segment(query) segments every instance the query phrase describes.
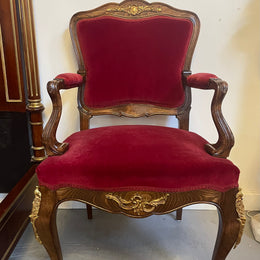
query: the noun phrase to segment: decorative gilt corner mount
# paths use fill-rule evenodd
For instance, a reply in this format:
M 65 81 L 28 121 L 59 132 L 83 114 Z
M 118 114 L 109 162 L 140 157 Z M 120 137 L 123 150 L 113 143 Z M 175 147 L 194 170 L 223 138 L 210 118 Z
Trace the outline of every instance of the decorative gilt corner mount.
M 139 215 L 137 216 L 143 215 L 143 214 L 152 212 L 158 205 L 164 205 L 166 202 L 167 198 L 170 194 L 166 194 L 156 199 L 152 199 L 151 195 L 147 193 L 141 193 L 137 192 L 136 194 L 132 195 L 129 199 L 125 199 L 118 195 L 114 193 L 110 193 L 105 196 L 107 199 L 112 200 L 116 202 L 120 208 L 129 211 L 133 211 L 135 215 Z
M 30 217 L 34 232 L 36 240 L 41 244 L 42 244 L 42 241 L 41 241 L 37 232 L 36 226 L 35 225 L 35 221 L 37 220 L 40 207 L 41 199 L 41 191 L 40 193 L 39 189 L 37 185 L 36 188 L 34 192 L 35 196 L 33 203 L 32 212 L 29 216 Z
M 240 188 L 238 192 L 236 195 L 236 210 L 239 217 L 238 220 L 240 223 L 240 228 L 237 240 L 234 246 L 235 249 L 239 243 L 240 243 L 244 228 L 246 220 L 245 211 L 243 201 L 243 194 Z
M 133 16 L 138 15 L 144 12 L 153 12 L 157 13 L 162 11 L 161 8 L 156 8 L 147 6 L 137 5 L 130 5 L 126 7 L 122 7 L 110 8 L 106 10 L 107 13 L 112 12 L 121 12 L 126 13 Z

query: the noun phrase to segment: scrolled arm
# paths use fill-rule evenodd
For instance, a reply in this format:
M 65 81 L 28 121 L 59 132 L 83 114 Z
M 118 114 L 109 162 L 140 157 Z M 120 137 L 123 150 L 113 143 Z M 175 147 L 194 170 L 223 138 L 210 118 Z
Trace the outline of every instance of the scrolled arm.
M 211 105 L 211 111 L 214 123 L 217 129 L 219 138 L 215 144 L 206 144 L 205 148 L 208 153 L 214 156 L 218 157 L 225 158 L 229 156 L 230 151 L 234 144 L 234 137 L 231 130 L 223 116 L 221 108 L 222 106 L 222 102 L 227 92 L 228 88 L 228 84 L 213 74 L 203 73 L 197 73 L 199 74 L 194 74 L 186 77 L 186 85 L 194 88 L 205 89 L 211 89 L 215 90 Z
M 60 155 L 66 152 L 68 148 L 68 143 L 62 143 L 58 142 L 56 138 L 56 134 L 61 115 L 62 111 L 62 105 L 61 96 L 59 91 L 62 89 L 67 89 L 80 86 L 83 82 L 82 76 L 72 73 L 64 73 L 66 74 L 61 74 L 57 76 L 54 80 L 48 82 L 47 87 L 48 92 L 50 97 L 52 101 L 53 109 L 50 117 L 43 131 L 43 142 L 45 146 L 46 150 L 48 156 Z

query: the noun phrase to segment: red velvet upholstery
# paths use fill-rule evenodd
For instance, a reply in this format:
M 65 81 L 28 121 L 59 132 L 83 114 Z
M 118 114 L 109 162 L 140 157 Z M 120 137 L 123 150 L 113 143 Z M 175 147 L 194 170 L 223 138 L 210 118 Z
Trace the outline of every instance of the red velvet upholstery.
M 63 79 L 64 81 L 65 87 L 68 88 L 69 88 L 81 85 L 83 82 L 83 77 L 81 75 L 74 73 L 62 73 L 64 74 L 60 74 L 54 78 L 57 79 Z
M 51 189 L 56 189 L 63 186 L 69 186 L 97 190 L 139 190 L 162 191 L 185 191 L 203 188 L 224 191 L 238 186 L 238 182 L 239 170 L 228 159 L 217 158 L 210 155 L 205 151 L 204 146 L 206 141 L 196 134 L 186 131 L 172 128 L 156 126 L 136 126 L 118 126 L 104 127 L 82 131 L 72 135 L 65 141 L 69 143 L 69 150 L 61 156 L 49 157 L 38 166 L 37 171 L 40 186 L 41 184 Z
M 184 93 L 181 78 L 181 74 L 193 29 L 193 25 L 191 21 L 187 19 L 180 19 L 163 16 L 158 16 L 140 19 L 124 19 L 112 17 L 102 17 L 80 20 L 77 25 L 77 32 L 81 50 L 87 71 L 87 78 L 85 94 L 85 102 L 88 107 L 103 107 L 132 102 L 137 103 L 148 103 L 168 107 L 176 107 L 181 105 L 184 100 Z
M 191 87 L 196 88 L 207 89 L 209 83 L 209 79 L 212 78 L 217 78 L 217 76 L 213 74 L 205 73 L 197 73 L 190 75 L 187 79 L 187 85 Z

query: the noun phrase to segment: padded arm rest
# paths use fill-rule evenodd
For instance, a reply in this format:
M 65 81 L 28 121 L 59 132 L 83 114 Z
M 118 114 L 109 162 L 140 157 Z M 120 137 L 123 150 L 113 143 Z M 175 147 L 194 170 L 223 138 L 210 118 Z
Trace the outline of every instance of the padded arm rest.
M 214 123 L 217 129 L 219 137 L 217 143 L 213 144 L 206 144 L 206 151 L 210 154 L 217 157 L 225 158 L 229 156 L 230 151 L 234 144 L 234 138 L 232 132 L 223 116 L 221 108 L 223 100 L 227 92 L 228 88 L 228 84 L 213 74 L 203 73 L 199 73 L 191 75 L 184 73 L 185 82 L 187 86 L 195 88 L 203 89 L 208 90 L 206 89 L 211 89 L 215 90 L 211 105 L 211 111 Z
M 209 87 L 210 79 L 218 78 L 217 77 L 217 76 L 213 74 L 207 73 L 196 73 L 191 75 L 186 78 L 187 85 L 194 88 L 204 89 L 208 89 Z
M 74 73 L 62 73 L 64 74 L 60 74 L 54 78 L 56 79 L 63 80 L 63 85 L 64 89 L 67 89 L 79 86 L 83 83 L 83 78 L 80 74 Z
M 59 75 L 53 80 L 48 82 L 47 87 L 48 92 L 52 101 L 53 107 L 52 113 L 43 131 L 43 142 L 45 146 L 46 150 L 48 156 L 60 155 L 64 153 L 68 148 L 68 143 L 59 143 L 56 138 L 56 133 L 58 125 L 60 120 L 62 109 L 62 103 L 60 93 L 59 91 L 62 89 L 68 89 L 76 87 L 81 86 L 84 80 L 84 79 L 81 75 L 74 73 L 65 73 Z

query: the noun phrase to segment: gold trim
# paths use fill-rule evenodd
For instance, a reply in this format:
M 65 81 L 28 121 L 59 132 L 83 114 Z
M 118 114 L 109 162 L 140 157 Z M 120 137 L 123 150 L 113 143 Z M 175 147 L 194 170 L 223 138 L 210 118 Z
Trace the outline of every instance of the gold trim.
M 2 32 L 1 23 L 0 25 L 0 50 L 2 66 L 3 79 L 5 88 L 6 101 L 8 102 L 9 98 L 8 89 L 8 84 L 7 79 L 6 68 L 5 57 L 3 43 Z
M 38 85 L 38 83 L 36 75 L 36 61 L 35 56 L 34 41 L 33 34 L 32 23 L 32 19 L 31 4 L 32 3 L 28 2 L 28 12 L 29 16 L 28 14 L 29 22 L 29 28 L 31 41 L 32 55 L 32 59 L 34 71 L 34 78 L 35 88 L 36 96 L 39 96 Z
M 34 162 L 41 162 L 47 158 L 47 156 L 40 157 L 32 156 L 31 161 Z
M 29 216 L 31 220 L 31 224 L 32 224 L 36 240 L 41 244 L 42 244 L 42 241 L 41 241 L 39 236 L 37 232 L 37 227 L 36 229 L 35 221 L 37 220 L 40 207 L 41 201 L 41 191 L 40 193 L 39 189 L 37 185 L 36 188 L 34 192 L 35 196 L 33 203 L 32 212 Z
M 41 102 L 41 99 L 27 99 L 28 101 L 33 103 L 37 102 Z
M 234 248 L 238 247 L 237 246 L 241 241 L 242 236 L 246 220 L 245 209 L 244 210 L 243 198 L 243 194 L 241 189 L 241 187 L 236 195 L 236 210 L 239 217 L 237 220 L 240 222 L 240 228 L 237 239 L 235 243 Z
M 31 149 L 35 151 L 38 151 L 46 149 L 45 148 L 44 146 L 38 146 L 40 147 L 32 146 L 31 145 Z
M 33 109 L 31 110 L 39 109 L 43 109 L 44 107 L 40 101 L 36 100 L 31 100 L 29 101 L 28 99 L 29 103 L 28 105 L 27 103 L 27 108 L 28 110 Z
M 25 34 L 24 33 L 25 47 L 25 54 L 27 62 L 26 63 L 28 70 L 27 77 L 27 81 L 28 89 L 31 97 L 32 96 L 34 95 L 33 91 L 32 82 L 31 74 L 32 76 L 31 69 L 30 58 L 29 54 L 28 39 L 28 35 L 26 22 L 25 17 L 26 17 L 25 8 L 25 1 L 21 1 L 21 5 L 23 21 L 23 26 Z
M 31 124 L 29 125 L 35 126 L 39 126 L 43 125 L 43 122 L 30 122 L 32 121 L 28 122 Z
M 121 208 L 128 211 L 133 210 L 134 214 L 140 215 L 143 213 L 149 213 L 153 211 L 158 205 L 163 205 L 167 202 L 166 201 L 169 194 L 165 194 L 164 196 L 160 197 L 157 199 L 152 199 L 151 195 L 147 193 L 142 193 L 142 194 L 137 192 L 137 193 L 132 196 L 129 200 L 127 200 L 115 194 L 111 193 L 105 195 L 106 198 L 115 201 L 119 206 Z
M 144 12 L 155 12 L 157 13 L 162 11 L 162 9 L 160 8 L 156 8 L 147 6 L 143 6 L 139 5 L 140 6 L 134 5 L 130 5 L 126 7 L 122 7 L 110 8 L 105 11 L 108 12 L 121 12 L 128 13 L 128 14 L 133 16 L 138 15 Z
M 14 7 L 13 0 L 10 0 L 10 4 L 11 16 L 12 26 L 14 42 L 15 51 L 16 67 L 18 83 L 19 97 L 21 98 L 15 102 L 22 102 L 22 90 L 21 86 L 20 69 L 19 64 L 17 43 L 16 30 L 15 24 L 14 11 Z M 13 100 L 12 102 L 14 102 Z

